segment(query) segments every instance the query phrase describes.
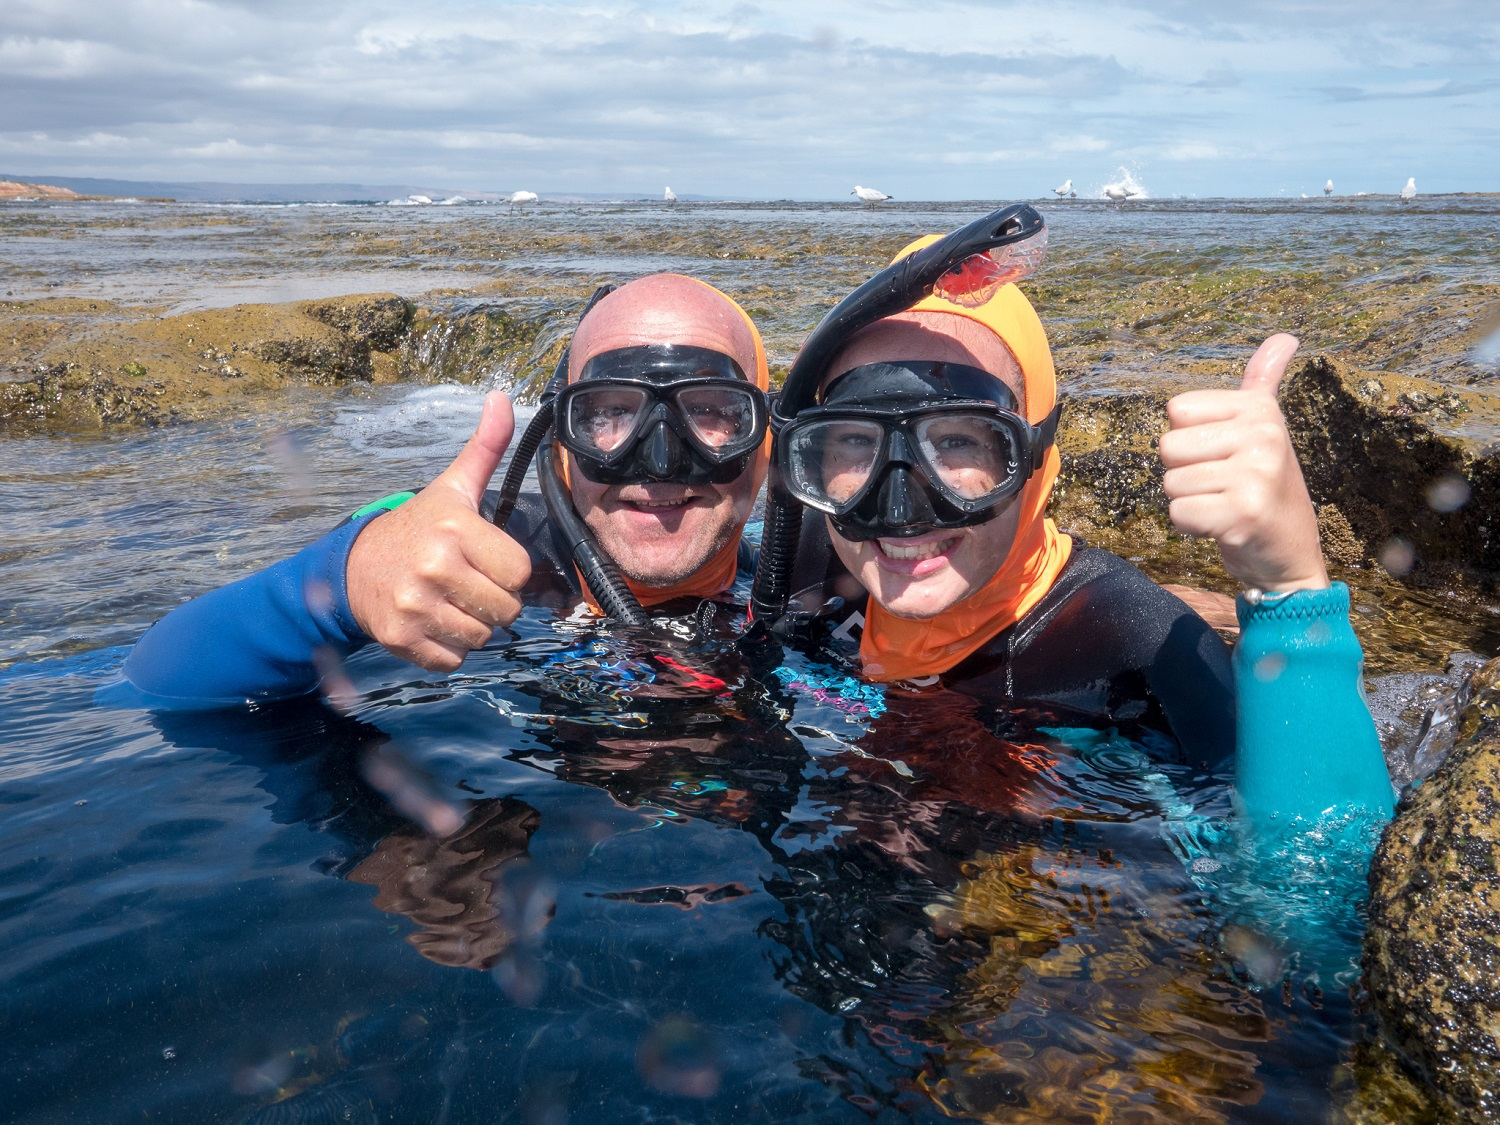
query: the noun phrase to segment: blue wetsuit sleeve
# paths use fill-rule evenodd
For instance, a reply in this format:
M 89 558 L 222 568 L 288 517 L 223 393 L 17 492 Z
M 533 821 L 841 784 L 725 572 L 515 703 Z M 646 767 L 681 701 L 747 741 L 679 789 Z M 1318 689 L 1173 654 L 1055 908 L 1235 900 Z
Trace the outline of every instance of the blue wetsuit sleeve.
M 348 603 L 345 572 L 351 546 L 364 527 L 386 509 L 367 509 L 292 557 L 180 606 L 148 629 L 124 662 L 123 675 L 155 707 L 202 708 L 293 697 L 313 690 L 321 679 L 320 658 L 349 656 L 371 640 L 355 622 Z
M 1236 756 L 1236 796 L 1243 810 L 1254 822 L 1316 821 L 1324 812 L 1360 809 L 1389 816 L 1393 807 L 1392 788 L 1376 729 L 1362 694 L 1362 652 L 1349 621 L 1350 598 L 1347 586 L 1337 582 L 1327 590 L 1300 591 L 1252 605 L 1240 597 L 1237 606 L 1242 635 L 1232 658 L 1237 701 Z

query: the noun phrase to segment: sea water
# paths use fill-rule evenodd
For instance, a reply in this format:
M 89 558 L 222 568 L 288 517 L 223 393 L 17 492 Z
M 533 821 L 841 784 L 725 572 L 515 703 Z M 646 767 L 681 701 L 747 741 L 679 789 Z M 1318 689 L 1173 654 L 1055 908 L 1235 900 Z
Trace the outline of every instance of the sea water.
M 252 416 L 141 431 L 5 436 L 0 541 L 0 975 L 6 999 L 0 1066 L 2 1116 L 19 1121 L 486 1121 L 1313 1120 L 1326 1115 L 1352 1084 L 1351 1049 L 1370 1034 L 1358 1003 L 1364 825 L 1255 860 L 1237 842 L 1224 779 L 1172 765 L 1172 748 L 1147 729 L 1092 729 L 1049 714 L 994 712 L 947 693 L 893 694 L 801 653 L 770 660 L 736 645 L 733 615 L 646 639 L 530 610 L 454 676 L 430 675 L 377 651 L 350 660 L 338 696 L 205 714 L 151 713 L 110 692 L 130 642 L 172 606 L 295 551 L 372 497 L 420 484 L 445 465 L 476 420 L 484 386 L 395 386 L 296 393 Z M 818 314 L 914 232 L 958 226 L 982 206 L 873 210 L 800 206 L 560 209 L 515 219 L 493 209 L 92 207 L 7 210 L 1 284 L 19 301 L 44 291 L 159 307 L 393 287 L 409 296 L 525 276 L 504 298 L 562 317 L 576 288 L 654 268 L 681 268 L 750 297 L 783 361 Z M 1493 200 L 1431 204 L 1426 227 L 1392 203 L 1154 203 L 1151 209 L 1049 206 L 1059 278 L 1117 269 L 1120 287 L 1186 270 L 1307 271 L 1310 285 L 1377 287 L 1392 301 L 1495 282 Z M 1239 348 L 1259 315 L 1236 306 L 1212 329 Z M 1391 227 L 1408 233 L 1382 256 Z

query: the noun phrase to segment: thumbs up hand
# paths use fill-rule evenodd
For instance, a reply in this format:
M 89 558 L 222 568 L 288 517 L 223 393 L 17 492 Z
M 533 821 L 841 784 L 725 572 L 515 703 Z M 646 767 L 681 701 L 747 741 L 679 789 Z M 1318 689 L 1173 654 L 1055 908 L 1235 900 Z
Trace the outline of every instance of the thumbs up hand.
M 487 644 L 495 627 L 511 623 L 520 613 L 519 591 L 530 578 L 530 557 L 522 546 L 479 514 L 482 498 L 512 436 L 515 421 L 509 398 L 499 391 L 487 396 L 478 428 L 450 466 L 413 499 L 368 523 L 353 543 L 346 570 L 349 604 L 363 631 L 394 654 L 430 670 L 450 672 L 459 667 L 468 652 Z
M 1279 333 L 1264 342 L 1249 362 L 1239 390 L 1200 390 L 1177 395 L 1167 405 L 1170 429 L 1160 440 L 1159 450 L 1166 472 L 1163 482 L 1173 523 L 1184 533 L 1217 539 L 1226 569 L 1243 584 L 1269 592 L 1326 588 L 1329 584 L 1319 538 L 1316 516 L 1276 397 L 1283 375 L 1299 343 L 1295 337 Z

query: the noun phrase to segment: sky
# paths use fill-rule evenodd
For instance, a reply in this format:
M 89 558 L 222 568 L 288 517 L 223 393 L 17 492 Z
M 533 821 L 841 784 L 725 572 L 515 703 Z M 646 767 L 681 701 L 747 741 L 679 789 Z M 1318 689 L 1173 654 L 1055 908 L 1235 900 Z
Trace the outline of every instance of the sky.
M 745 199 L 843 199 L 857 182 L 908 200 L 1035 198 L 1069 178 L 1082 197 L 1128 174 L 1153 197 L 1314 195 L 1331 177 L 1338 192 L 1397 192 L 1413 176 L 1421 192 L 1500 191 L 1500 3 L 1495 0 L 1247 0 L 1232 4 L 1187 0 L 992 2 L 953 0 L 722 3 L 698 0 L 611 5 L 574 1 L 411 0 L 4 0 L 0 5 L 0 171 L 183 182 L 423 184 L 455 190 L 680 194 Z

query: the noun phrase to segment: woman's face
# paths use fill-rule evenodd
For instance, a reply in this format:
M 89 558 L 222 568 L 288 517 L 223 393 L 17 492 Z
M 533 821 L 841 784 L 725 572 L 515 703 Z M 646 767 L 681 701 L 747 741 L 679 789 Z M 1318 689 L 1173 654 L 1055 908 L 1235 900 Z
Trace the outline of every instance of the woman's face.
M 829 533 L 838 557 L 878 603 L 895 615 L 916 619 L 935 617 L 979 590 L 993 578 L 1007 558 L 1018 532 L 1019 494 L 1002 503 L 990 520 L 977 526 L 928 532 L 913 537 L 851 541 L 839 535 L 830 522 Z M 1024 383 L 1014 357 L 999 339 L 969 319 L 941 313 L 909 313 L 880 322 L 858 336 L 829 369 L 836 373 L 864 364 L 890 360 L 934 360 L 977 366 L 1000 377 L 1015 392 L 1024 411 Z

